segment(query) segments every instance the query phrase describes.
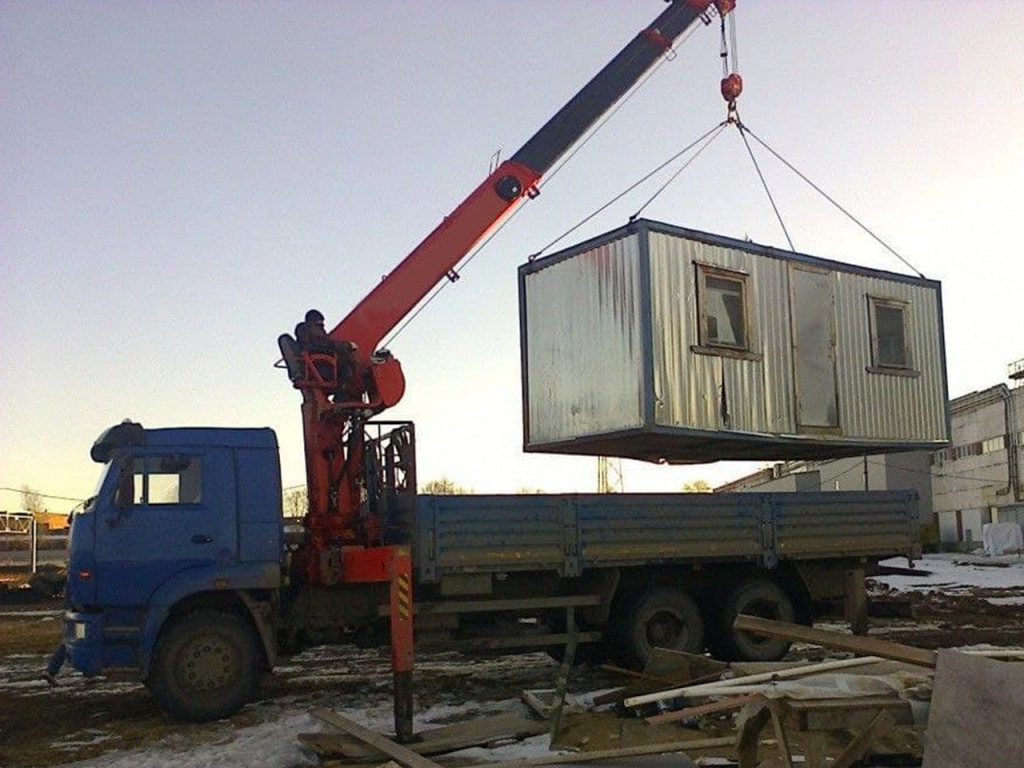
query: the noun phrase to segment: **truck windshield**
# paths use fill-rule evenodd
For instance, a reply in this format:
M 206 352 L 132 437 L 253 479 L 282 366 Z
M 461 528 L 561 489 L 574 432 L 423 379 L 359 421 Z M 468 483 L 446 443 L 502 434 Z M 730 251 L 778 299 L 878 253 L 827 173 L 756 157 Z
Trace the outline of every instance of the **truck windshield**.
M 95 486 L 87 499 L 84 503 L 80 513 L 87 513 L 92 511 L 103 484 L 112 467 L 112 462 L 107 462 L 103 467 Z

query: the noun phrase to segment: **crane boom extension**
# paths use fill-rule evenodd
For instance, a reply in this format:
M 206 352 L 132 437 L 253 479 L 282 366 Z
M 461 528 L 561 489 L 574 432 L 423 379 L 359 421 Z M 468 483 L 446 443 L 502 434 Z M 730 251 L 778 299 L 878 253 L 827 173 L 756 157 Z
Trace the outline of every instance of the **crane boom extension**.
M 699 0 L 673 0 L 668 8 L 640 33 L 507 161 L 501 165 L 475 190 L 331 331 L 333 338 L 356 343 L 364 362 L 377 345 L 482 238 L 513 209 L 562 155 L 648 71 L 673 43 L 712 3 Z
M 371 458 L 366 455 L 364 428 L 367 419 L 400 401 L 405 388 L 400 363 L 377 345 L 525 196 L 533 196 L 541 176 L 666 53 L 685 30 L 709 11 L 712 0 L 671 0 L 668 7 L 642 31 L 506 162 L 502 163 L 330 332 L 332 340 L 354 344 L 353 358 L 326 375 L 322 372 L 336 363 L 307 353 L 299 356 L 293 348 L 288 368 L 295 387 L 301 391 L 309 507 L 305 520 L 306 540 L 292 561 L 295 578 L 306 583 L 330 584 L 349 579 L 345 558 L 354 559 L 353 548 L 375 548 L 383 544 L 380 520 L 367 510 L 367 470 Z M 720 16 L 730 12 L 735 0 L 713 0 Z M 289 360 L 287 336 L 281 348 Z

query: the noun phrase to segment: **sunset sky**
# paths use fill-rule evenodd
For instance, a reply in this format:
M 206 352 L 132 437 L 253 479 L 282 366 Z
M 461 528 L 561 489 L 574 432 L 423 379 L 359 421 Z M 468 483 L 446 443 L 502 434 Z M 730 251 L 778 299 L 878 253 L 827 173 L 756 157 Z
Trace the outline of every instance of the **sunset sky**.
M 495 150 L 507 158 L 664 6 L 660 0 L 388 0 L 380 2 L 0 2 L 0 486 L 75 498 L 87 497 L 99 472 L 87 450 L 100 430 L 129 416 L 147 426 L 271 426 L 279 434 L 284 486 L 303 483 L 299 397 L 275 363 L 277 337 L 315 306 L 334 324 L 483 178 Z M 747 87 L 738 104 L 744 121 L 929 277 L 942 281 L 951 396 L 1003 382 L 1007 364 L 1024 356 L 1021 320 L 1022 248 L 1018 239 L 1024 201 L 1024 2 L 930 0 L 738 0 L 738 66 Z M 442 294 L 389 346 L 404 365 L 409 391 L 388 417 L 416 420 L 420 481 L 443 476 L 479 492 L 595 490 L 595 460 L 522 454 L 516 267 L 534 252 L 721 120 L 719 33 L 716 25 L 698 31 Z M 644 212 L 649 218 L 786 248 L 783 235 L 738 135 L 730 129 Z M 899 272 L 907 269 L 764 152 L 758 155 L 798 251 Z M 626 490 L 674 490 L 698 477 L 719 483 L 757 467 L 749 464 L 672 468 L 627 463 Z M 648 186 L 570 235 L 563 247 L 618 226 L 654 191 Z M 0 509 L 20 508 L 18 493 L 0 492 Z

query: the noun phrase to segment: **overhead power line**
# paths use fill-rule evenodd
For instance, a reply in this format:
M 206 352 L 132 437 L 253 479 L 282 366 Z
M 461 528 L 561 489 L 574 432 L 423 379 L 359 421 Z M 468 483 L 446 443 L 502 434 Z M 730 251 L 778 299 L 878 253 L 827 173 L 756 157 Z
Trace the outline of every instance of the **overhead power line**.
M 36 495 L 42 498 L 78 502 L 85 501 L 83 499 L 43 493 L 30 488 L 22 488 L 0 487 L 0 491 L 6 491 L 21 494 L 27 493 Z

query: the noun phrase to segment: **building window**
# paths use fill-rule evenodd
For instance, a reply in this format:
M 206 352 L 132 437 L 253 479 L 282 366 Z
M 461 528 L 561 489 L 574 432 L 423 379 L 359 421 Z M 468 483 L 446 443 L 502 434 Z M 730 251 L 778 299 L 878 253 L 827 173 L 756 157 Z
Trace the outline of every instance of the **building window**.
M 1006 447 L 1006 443 L 1005 436 L 999 436 L 982 441 L 981 448 L 982 455 L 983 454 L 1004 450 Z
M 728 349 L 745 351 L 750 349 L 750 337 L 748 315 L 748 276 L 745 274 L 697 264 L 699 328 L 700 344 L 705 347 L 723 347 Z
M 908 369 L 912 368 L 907 339 L 906 326 L 908 305 L 904 302 L 873 297 L 869 297 L 869 317 L 872 340 L 873 365 L 877 368 Z

